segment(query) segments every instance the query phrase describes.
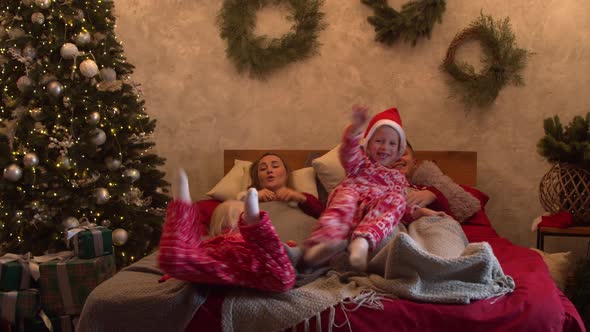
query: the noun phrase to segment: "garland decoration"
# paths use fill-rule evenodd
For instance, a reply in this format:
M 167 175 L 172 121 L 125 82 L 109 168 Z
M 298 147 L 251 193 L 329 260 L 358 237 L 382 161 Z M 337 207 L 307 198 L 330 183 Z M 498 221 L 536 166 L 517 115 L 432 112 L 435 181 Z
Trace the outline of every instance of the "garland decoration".
M 451 95 L 455 97 L 461 97 L 463 102 L 469 109 L 473 106 L 484 107 L 493 103 L 502 88 L 509 83 L 518 86 L 525 85 L 520 72 L 525 68 L 528 56 L 533 55 L 528 50 L 517 47 L 508 17 L 500 21 L 494 21 L 492 17 L 481 14 L 480 18 L 471 23 L 469 27 L 457 34 L 450 44 L 445 58 L 440 68 L 451 76 L 448 81 L 451 91 Z M 460 46 L 467 42 L 474 40 L 480 41 L 483 54 L 482 61 L 484 67 L 481 73 L 476 73 L 474 67 L 464 62 L 456 62 L 455 53 Z
M 225 0 L 217 18 L 221 38 L 227 41 L 226 55 L 233 62 L 240 73 L 249 72 L 252 77 L 262 78 L 292 62 L 302 60 L 318 53 L 319 46 L 318 33 L 325 28 L 324 19 L 325 14 L 319 11 L 324 0 Z M 272 38 L 265 36 L 258 36 L 253 33 L 256 25 L 256 12 L 268 4 L 281 5 L 288 5 L 292 11 L 292 15 L 286 18 L 294 22 L 290 31 L 279 38 Z
M 374 11 L 374 15 L 367 18 L 368 22 L 373 25 L 376 33 L 375 40 L 383 43 L 389 45 L 393 44 L 398 38 L 402 37 L 405 42 L 411 42 L 414 47 L 419 38 L 425 37 L 430 38 L 432 30 L 436 22 L 442 23 L 442 16 L 446 8 L 446 0 L 417 0 L 411 1 L 403 5 L 401 12 L 399 12 L 387 4 L 387 0 L 360 0 L 366 5 L 372 7 Z

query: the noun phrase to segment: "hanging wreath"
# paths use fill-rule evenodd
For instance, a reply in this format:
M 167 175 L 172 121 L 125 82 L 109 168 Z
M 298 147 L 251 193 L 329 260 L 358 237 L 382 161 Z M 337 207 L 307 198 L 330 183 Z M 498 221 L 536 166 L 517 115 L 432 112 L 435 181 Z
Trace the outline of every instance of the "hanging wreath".
M 239 73 L 248 72 L 254 77 L 262 78 L 274 71 L 292 62 L 305 59 L 317 53 L 320 45 L 318 41 L 318 33 L 326 27 L 323 22 L 324 14 L 319 10 L 324 0 L 225 0 L 217 19 L 220 30 L 221 38 L 227 41 L 226 55 L 236 66 Z M 288 4 L 293 13 L 288 19 L 295 22 L 290 31 L 279 38 L 270 38 L 266 36 L 258 36 L 253 33 L 256 23 L 256 12 L 270 3 L 277 5 Z
M 414 46 L 419 38 L 426 37 L 430 38 L 431 32 L 436 22 L 442 23 L 442 16 L 446 7 L 446 0 L 419 0 L 411 1 L 403 5 L 400 13 L 388 5 L 386 0 L 360 0 L 365 4 L 373 8 L 374 15 L 367 18 L 368 22 L 373 25 L 376 33 L 375 40 L 390 45 L 392 44 L 400 37 Z
M 520 73 L 526 65 L 527 57 L 532 54 L 524 49 L 518 48 L 515 42 L 515 37 L 511 29 L 509 18 L 495 22 L 491 16 L 486 16 L 482 14 L 480 18 L 474 22 L 467 28 L 455 36 L 448 49 L 445 59 L 440 69 L 446 72 L 452 77 L 448 80 L 453 97 L 462 97 L 462 101 L 470 108 L 474 105 L 481 107 L 489 106 L 496 98 L 503 87 L 507 84 L 524 85 L 523 79 Z M 474 67 L 464 62 L 455 62 L 455 52 L 460 46 L 471 40 L 478 40 L 481 44 L 483 54 L 482 59 L 484 67 L 481 73 L 476 73 Z

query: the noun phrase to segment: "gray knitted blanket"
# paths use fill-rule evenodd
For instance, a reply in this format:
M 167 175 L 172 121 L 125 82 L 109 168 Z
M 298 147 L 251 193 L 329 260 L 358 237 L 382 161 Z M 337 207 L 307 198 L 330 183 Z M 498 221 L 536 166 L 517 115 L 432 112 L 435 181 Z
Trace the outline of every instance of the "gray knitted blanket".
M 91 292 L 84 305 L 76 330 L 81 332 L 92 331 L 100 332 L 133 331 L 147 332 L 152 331 L 183 331 L 194 315 L 199 306 L 205 301 L 207 293 L 204 288 L 200 288 L 193 284 L 175 279 L 170 279 L 160 284 L 158 280 L 163 276 L 163 272 L 157 268 L 157 253 L 153 253 L 136 263 L 122 270 L 114 276 L 101 284 Z
M 345 300 L 374 307 L 379 307 L 379 296 L 384 295 L 423 302 L 444 303 L 469 303 L 474 300 L 485 299 L 506 294 L 512 291 L 515 285 L 511 277 L 504 274 L 488 243 L 475 243 L 469 244 L 459 224 L 455 220 L 436 217 L 430 217 L 418 220 L 411 224 L 407 232 L 399 232 L 382 248 L 378 248 L 369 263 L 369 275 L 334 271 L 306 285 L 281 294 L 270 294 L 244 290 L 228 295 L 223 303 L 222 312 L 223 331 L 267 331 L 284 330 L 315 317 L 319 318 L 319 313 L 331 307 L 329 327 L 333 325 L 334 307 Z M 341 265 L 342 261 L 341 257 L 333 262 L 339 271 L 344 271 Z

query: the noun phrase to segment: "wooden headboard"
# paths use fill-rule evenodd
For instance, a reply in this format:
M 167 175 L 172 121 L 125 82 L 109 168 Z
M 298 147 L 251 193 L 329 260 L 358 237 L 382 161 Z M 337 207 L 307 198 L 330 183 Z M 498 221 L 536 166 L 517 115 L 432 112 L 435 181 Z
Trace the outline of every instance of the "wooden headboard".
M 477 152 L 469 151 L 415 151 L 417 161 L 426 160 L 430 160 L 435 162 L 445 174 L 452 178 L 455 182 L 466 185 L 475 186 L 477 181 Z M 260 157 L 263 153 L 268 152 L 275 153 L 283 157 L 291 169 L 294 170 L 310 165 L 312 159 L 319 157 L 329 150 L 224 150 L 224 175 L 233 167 L 235 159 L 253 161 Z

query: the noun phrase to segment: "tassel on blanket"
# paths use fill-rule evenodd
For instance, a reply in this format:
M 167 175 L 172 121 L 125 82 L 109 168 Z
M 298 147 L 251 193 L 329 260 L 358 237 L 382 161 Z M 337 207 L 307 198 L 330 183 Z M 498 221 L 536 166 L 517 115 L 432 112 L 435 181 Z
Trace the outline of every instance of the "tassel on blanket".
M 494 288 L 498 287 L 498 293 L 490 303 L 490 304 L 494 304 L 501 298 L 507 294 L 512 293 L 515 287 L 515 283 L 512 277 L 508 276 L 504 276 L 495 280 L 496 284 Z
M 356 311 L 359 307 L 364 307 L 377 310 L 384 310 L 384 306 L 382 302 L 384 300 L 390 300 L 384 294 L 380 294 L 373 290 L 368 290 L 363 292 L 357 296 L 351 299 L 343 301 L 344 304 L 356 304 L 356 307 L 350 309 L 346 309 L 346 311 L 352 312 Z

